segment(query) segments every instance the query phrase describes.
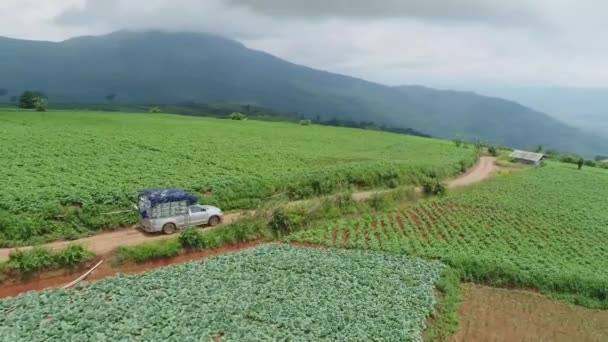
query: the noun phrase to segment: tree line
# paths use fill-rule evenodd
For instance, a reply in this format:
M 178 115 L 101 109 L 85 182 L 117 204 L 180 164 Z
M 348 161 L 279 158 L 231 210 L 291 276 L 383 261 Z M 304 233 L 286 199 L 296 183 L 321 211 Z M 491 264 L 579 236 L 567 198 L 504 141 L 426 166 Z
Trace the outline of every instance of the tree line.
M 36 91 L 26 90 L 19 96 L 10 96 L 10 103 L 16 103 L 18 108 L 25 109 L 34 109 L 43 112 L 47 110 L 48 106 L 48 97 L 44 93 L 40 91 Z M 0 87 L 0 97 L 8 95 L 8 90 Z

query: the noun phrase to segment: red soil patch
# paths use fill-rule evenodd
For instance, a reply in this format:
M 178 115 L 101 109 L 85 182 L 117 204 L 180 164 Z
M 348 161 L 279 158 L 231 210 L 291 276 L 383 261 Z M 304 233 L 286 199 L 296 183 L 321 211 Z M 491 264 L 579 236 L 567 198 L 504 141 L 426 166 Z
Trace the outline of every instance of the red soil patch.
M 343 243 L 346 243 L 349 239 L 350 232 L 349 230 L 345 230 L 343 233 L 342 240 Z
M 550 300 L 539 294 L 526 291 L 499 289 L 489 287 L 467 284 L 464 288 L 463 302 L 459 310 L 460 320 L 459 331 L 448 340 L 452 342 L 467 341 L 574 341 L 608 341 L 608 311 L 594 310 Z
M 233 244 L 220 247 L 215 249 L 211 249 L 181 254 L 174 257 L 158 259 L 142 263 L 128 263 L 123 265 L 113 266 L 107 260 L 86 279 L 87 282 L 101 279 L 118 274 L 138 274 L 148 270 L 164 267 L 169 265 L 182 263 L 195 260 L 201 260 L 209 257 L 250 248 L 266 242 L 261 240 Z M 51 288 L 59 288 L 69 283 L 75 279 L 89 267 L 96 263 L 95 261 L 89 263 L 83 267 L 78 269 L 79 272 L 66 272 L 65 270 L 44 272 L 31 279 L 4 283 L 0 288 L 0 298 L 8 297 L 12 297 L 25 292 L 41 290 Z M 106 254 L 104 260 L 108 259 Z

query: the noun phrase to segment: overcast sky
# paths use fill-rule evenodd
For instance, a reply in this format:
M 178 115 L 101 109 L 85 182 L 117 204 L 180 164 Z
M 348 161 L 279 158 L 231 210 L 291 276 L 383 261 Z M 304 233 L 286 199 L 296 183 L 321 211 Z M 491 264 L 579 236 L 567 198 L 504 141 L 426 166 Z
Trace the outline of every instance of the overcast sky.
M 293 62 L 389 84 L 419 84 L 463 88 L 484 85 L 529 85 L 608 86 L 608 46 L 605 42 L 608 31 L 608 1 L 600 0 L 293 0 L 0 0 L 0 36 L 55 41 L 86 34 L 99 34 L 121 29 L 159 29 L 216 33 L 239 40 L 250 47 L 266 51 Z

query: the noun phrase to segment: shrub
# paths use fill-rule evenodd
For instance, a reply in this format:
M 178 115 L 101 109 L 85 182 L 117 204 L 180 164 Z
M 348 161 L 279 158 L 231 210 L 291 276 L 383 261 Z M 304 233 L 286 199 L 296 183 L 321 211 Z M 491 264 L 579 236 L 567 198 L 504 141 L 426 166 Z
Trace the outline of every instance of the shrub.
M 16 250 L 9 255 L 9 260 L 7 264 L 8 268 L 14 269 L 23 274 L 28 274 L 53 268 L 66 267 L 72 267 L 83 263 L 91 259 L 95 254 L 88 250 L 84 246 L 76 244 L 72 244 L 61 250 L 55 251 L 48 248 L 37 246 L 29 250 Z
M 45 247 L 35 247 L 27 251 L 21 250 L 17 250 L 9 254 L 9 266 L 24 274 L 29 274 L 52 267 L 55 261 L 52 251 Z
M 180 244 L 184 249 L 191 250 L 196 250 L 205 248 L 207 245 L 202 232 L 195 228 L 189 228 L 182 231 L 179 236 L 178 240 Z
M 148 113 L 160 113 L 161 111 L 159 107 L 155 106 L 156 107 L 152 107 L 148 109 Z
M 489 146 L 488 148 L 488 152 L 490 155 L 495 157 L 498 156 L 498 152 L 495 146 Z
M 464 139 L 463 139 L 459 137 L 457 137 L 452 140 L 454 144 L 456 147 L 460 147 L 464 145 L 465 144 Z
M 113 260 L 118 264 L 130 261 L 138 262 L 144 262 L 150 260 L 178 255 L 181 250 L 181 246 L 177 238 L 168 240 L 149 242 L 134 246 L 120 247 L 116 250 L 116 254 Z
M 231 120 L 245 120 L 246 118 L 247 117 L 243 114 L 238 112 L 232 112 L 229 117 L 230 117 Z
M 302 226 L 305 220 L 304 214 L 299 210 L 288 211 L 282 208 L 279 208 L 274 211 L 268 225 L 272 231 L 280 236 L 284 234 L 289 233 Z
M 34 104 L 36 111 L 41 112 L 46 112 L 48 107 L 48 101 L 46 98 L 42 97 L 36 97 L 34 100 Z
M 310 120 L 301 120 L 299 123 L 299 124 L 304 126 L 308 126 L 312 124 L 312 121 Z
M 36 106 L 36 98 L 33 92 L 31 91 L 24 91 L 19 98 L 19 102 L 18 104 L 19 108 L 26 109 L 34 109 Z
M 435 178 L 431 178 L 424 181 L 424 182 L 422 186 L 423 190 L 424 193 L 428 195 L 443 195 L 447 192 L 446 186 L 442 182 Z
M 71 244 L 64 249 L 54 253 L 54 259 L 56 263 L 60 266 L 67 267 L 73 267 L 78 265 L 86 261 L 91 259 L 94 255 L 94 253 L 86 249 L 84 246 L 76 244 Z

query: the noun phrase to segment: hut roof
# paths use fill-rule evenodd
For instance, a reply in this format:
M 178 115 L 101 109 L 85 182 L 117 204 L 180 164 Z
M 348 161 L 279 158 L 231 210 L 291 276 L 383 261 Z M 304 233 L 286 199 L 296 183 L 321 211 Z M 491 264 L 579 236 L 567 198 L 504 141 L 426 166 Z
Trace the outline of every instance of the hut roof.
M 519 150 L 515 150 L 510 156 L 511 158 L 530 161 L 533 162 L 538 162 L 544 158 L 544 154 L 531 152 L 523 151 Z

